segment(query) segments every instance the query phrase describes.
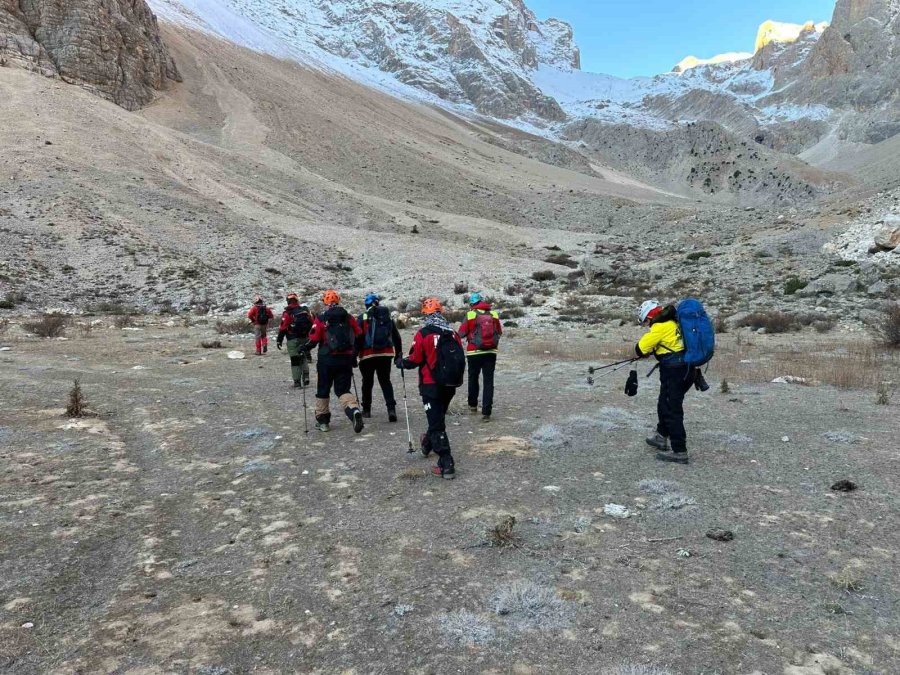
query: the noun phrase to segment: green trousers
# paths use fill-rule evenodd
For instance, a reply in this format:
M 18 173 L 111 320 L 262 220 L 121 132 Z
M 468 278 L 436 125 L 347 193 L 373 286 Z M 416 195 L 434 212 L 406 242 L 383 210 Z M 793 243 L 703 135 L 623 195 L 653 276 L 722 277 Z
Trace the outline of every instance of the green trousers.
M 287 350 L 291 360 L 291 368 L 293 381 L 299 383 L 303 380 L 309 382 L 309 375 L 310 371 L 309 364 L 309 357 L 302 352 L 300 348 L 305 341 L 298 339 L 287 339 Z

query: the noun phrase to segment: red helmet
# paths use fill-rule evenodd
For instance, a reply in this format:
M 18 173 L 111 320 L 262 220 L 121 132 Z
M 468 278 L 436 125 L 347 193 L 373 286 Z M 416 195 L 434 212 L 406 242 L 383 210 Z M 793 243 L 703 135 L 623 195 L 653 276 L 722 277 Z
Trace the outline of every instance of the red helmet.
M 423 301 L 422 309 L 422 313 L 426 315 L 443 312 L 443 308 L 440 302 L 437 298 L 428 298 Z

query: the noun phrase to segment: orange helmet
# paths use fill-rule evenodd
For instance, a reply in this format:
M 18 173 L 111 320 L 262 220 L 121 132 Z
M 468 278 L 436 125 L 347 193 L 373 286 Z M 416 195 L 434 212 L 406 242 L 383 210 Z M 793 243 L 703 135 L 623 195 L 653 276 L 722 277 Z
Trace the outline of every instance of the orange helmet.
M 341 300 L 340 296 L 336 291 L 332 290 L 326 290 L 323 295 L 323 300 L 324 304 L 329 305 L 333 305 L 340 304 Z
M 440 302 L 437 298 L 428 298 L 423 301 L 422 309 L 422 313 L 426 315 L 443 312 L 443 308 Z

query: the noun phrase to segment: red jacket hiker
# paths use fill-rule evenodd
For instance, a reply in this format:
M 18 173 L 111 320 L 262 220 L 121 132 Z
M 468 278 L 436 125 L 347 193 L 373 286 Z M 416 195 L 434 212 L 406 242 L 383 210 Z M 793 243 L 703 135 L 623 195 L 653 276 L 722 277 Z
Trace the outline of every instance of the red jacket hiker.
M 497 353 L 500 335 L 502 337 L 502 325 L 498 313 L 492 310 L 492 306 L 488 302 L 481 301 L 471 307 L 464 322 L 460 326 L 457 334 L 467 339 L 467 352 L 469 356 L 478 354 Z M 477 328 L 479 320 L 479 315 L 489 314 L 493 323 L 494 345 L 479 348 L 477 342 Z
M 437 365 L 438 354 L 436 349 L 438 340 L 442 332 L 440 328 L 427 325 L 415 334 L 409 355 L 403 360 L 403 364 L 406 369 L 419 368 L 419 382 L 420 386 L 436 385 L 433 372 Z M 454 334 L 455 339 L 462 345 L 461 340 L 458 335 Z
M 333 352 L 329 349 L 327 339 L 326 316 L 337 309 L 344 311 L 342 307 L 337 306 L 331 308 L 321 315 L 317 316 L 314 321 L 311 333 L 310 331 L 308 348 L 319 346 L 319 353 L 321 357 L 332 356 L 347 356 L 354 357 L 356 354 L 356 347 L 357 339 L 362 335 L 362 331 L 355 317 L 351 315 L 347 314 L 347 321 L 353 333 L 353 339 L 354 345 L 347 349 Z
M 272 309 L 262 304 L 254 304 L 249 311 L 247 316 L 250 322 L 256 325 L 264 325 L 273 320 L 274 317 Z M 265 316 L 264 320 L 260 319 Z

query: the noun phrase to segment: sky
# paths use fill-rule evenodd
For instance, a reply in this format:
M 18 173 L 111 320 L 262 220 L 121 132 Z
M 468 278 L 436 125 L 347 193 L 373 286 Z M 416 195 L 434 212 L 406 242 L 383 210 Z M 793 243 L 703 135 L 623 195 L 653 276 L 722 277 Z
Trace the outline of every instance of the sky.
M 835 0 L 527 0 L 526 4 L 542 19 L 553 17 L 566 21 L 574 26 L 575 39 L 581 50 L 583 70 L 627 77 L 658 74 L 670 71 L 674 65 L 689 55 L 706 58 L 725 52 L 753 51 L 757 28 L 766 19 L 794 23 L 831 21 Z

